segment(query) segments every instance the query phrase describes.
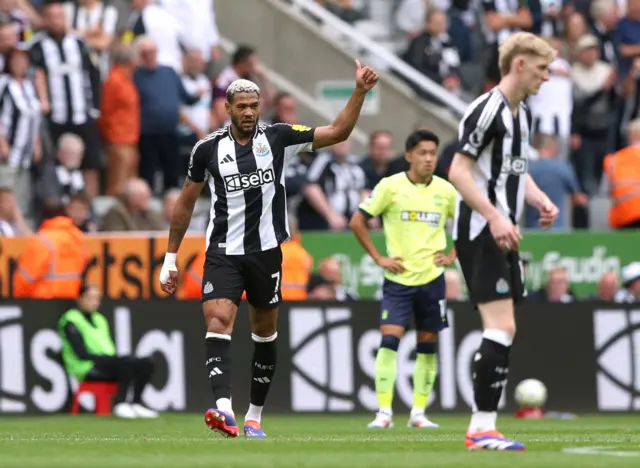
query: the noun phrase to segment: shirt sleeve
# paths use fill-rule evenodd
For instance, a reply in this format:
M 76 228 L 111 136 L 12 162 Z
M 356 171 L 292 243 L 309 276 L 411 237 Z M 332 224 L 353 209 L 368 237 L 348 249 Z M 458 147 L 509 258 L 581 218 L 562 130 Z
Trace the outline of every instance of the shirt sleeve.
M 388 179 L 382 179 L 374 188 L 369 197 L 362 202 L 359 206 L 359 210 L 369 217 L 374 217 L 383 214 L 387 209 L 391 201 L 391 193 L 389 187 L 389 183 Z
M 302 125 L 293 125 L 282 123 L 274 125 L 279 134 L 284 146 L 287 147 L 295 146 L 295 153 L 302 152 L 308 152 L 312 151 L 313 142 L 314 138 L 315 128 L 309 127 Z
M 196 183 L 204 182 L 206 178 L 207 165 L 207 156 L 209 152 L 209 146 L 212 142 L 210 140 L 206 141 L 202 140 L 196 144 L 191 152 L 187 174 L 189 179 Z
M 465 114 L 459 125 L 458 134 L 458 152 L 475 160 L 477 160 L 492 139 L 494 130 L 494 122 L 501 106 L 501 96 L 492 93 L 485 99 L 478 104 L 469 108 Z

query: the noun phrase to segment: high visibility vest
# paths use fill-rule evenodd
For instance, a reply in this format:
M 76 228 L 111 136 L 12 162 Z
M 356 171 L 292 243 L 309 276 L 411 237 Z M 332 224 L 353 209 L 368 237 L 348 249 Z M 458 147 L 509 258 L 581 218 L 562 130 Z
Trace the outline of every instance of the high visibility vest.
M 604 167 L 609 179 L 611 206 L 609 213 L 609 223 L 611 227 L 617 228 L 631 223 L 640 220 L 640 146 L 629 146 L 605 158 Z
M 45 299 L 62 298 L 73 299 L 77 298 L 88 257 L 84 243 L 84 234 L 74 225 L 72 220 L 66 217 L 57 217 L 45 221 L 38 232 L 31 238 L 27 242 L 18 263 L 18 267 L 14 277 L 14 298 L 36 298 Z
M 307 300 L 307 286 L 309 279 L 309 273 L 312 267 L 312 260 L 310 255 L 302 246 L 299 242 L 292 240 L 282 244 L 283 261 L 282 270 L 282 276 L 281 293 L 283 301 Z
M 79 358 L 74 351 L 64 332 L 65 326 L 69 323 L 73 324 L 78 330 L 89 353 L 91 354 L 107 356 L 114 356 L 116 353 L 115 345 L 111 336 L 108 322 L 106 318 L 98 312 L 91 313 L 91 322 L 82 312 L 77 309 L 70 309 L 61 317 L 58 323 L 58 332 L 62 341 L 62 349 L 61 353 L 66 372 L 80 381 L 84 380 L 87 374 L 94 366 L 93 361 Z

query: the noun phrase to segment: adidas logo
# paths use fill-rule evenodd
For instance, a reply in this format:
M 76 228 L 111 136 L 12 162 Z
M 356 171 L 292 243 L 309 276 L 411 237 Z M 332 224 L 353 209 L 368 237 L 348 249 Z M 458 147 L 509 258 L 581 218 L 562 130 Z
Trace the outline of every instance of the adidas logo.
M 224 373 L 218 368 L 216 367 L 212 369 L 209 375 L 212 377 L 215 377 L 216 375 L 220 375 Z
M 207 282 L 203 290 L 204 295 L 205 294 L 208 294 L 212 292 L 213 292 L 214 289 L 211 283 L 212 282 Z
M 228 154 L 222 159 L 222 160 L 220 164 L 230 163 L 235 161 L 233 157 Z
M 278 303 L 278 296 L 276 293 L 272 299 L 269 304 L 274 304 Z
M 265 384 L 270 383 L 270 379 L 269 379 L 266 377 L 256 377 L 252 379 L 260 383 L 264 383 Z

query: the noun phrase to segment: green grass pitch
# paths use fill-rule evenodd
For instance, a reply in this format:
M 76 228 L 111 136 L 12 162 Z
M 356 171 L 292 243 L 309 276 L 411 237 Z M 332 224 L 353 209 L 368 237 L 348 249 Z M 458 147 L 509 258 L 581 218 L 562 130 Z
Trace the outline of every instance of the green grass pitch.
M 364 425 L 372 418 L 368 415 L 274 416 L 266 415 L 262 425 L 270 438 L 265 440 L 225 439 L 208 430 L 201 415 L 165 414 L 157 421 L 140 420 L 126 421 L 89 415 L 38 417 L 1 417 L 0 422 L 0 468 L 58 467 L 109 468 L 140 467 L 254 467 L 258 468 L 279 467 L 368 468 L 457 467 L 561 468 L 570 467 L 640 467 L 640 415 L 593 415 L 565 421 L 552 420 L 522 421 L 504 414 L 500 419 L 500 428 L 506 435 L 527 443 L 527 451 L 523 453 L 468 452 L 462 444 L 468 416 L 433 415 L 433 420 L 441 424 L 441 428 L 432 431 L 406 428 L 406 415 L 395 415 L 395 429 L 367 430 Z

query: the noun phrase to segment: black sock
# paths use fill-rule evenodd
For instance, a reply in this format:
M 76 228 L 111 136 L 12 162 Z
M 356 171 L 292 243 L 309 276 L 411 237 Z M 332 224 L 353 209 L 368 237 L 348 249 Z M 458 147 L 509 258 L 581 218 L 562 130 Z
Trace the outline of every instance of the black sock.
M 206 351 L 207 357 L 206 364 L 210 385 L 216 401 L 222 398 L 231 399 L 230 352 L 230 339 L 208 337 L 206 340 Z
M 508 358 L 510 347 L 505 346 L 484 337 L 475 356 L 472 366 L 474 393 L 475 403 L 478 411 L 487 412 L 493 412 L 497 411 L 498 404 L 507 379 L 508 369 Z
M 117 371 L 119 387 L 119 391 L 114 400 L 114 404 L 125 403 L 134 377 L 134 368 L 133 361 L 129 356 L 115 358 L 117 359 Z
M 254 342 L 254 349 L 252 369 L 252 377 L 250 393 L 250 404 L 263 407 L 275 372 L 277 357 L 277 333 L 270 337 L 262 338 L 252 333 L 252 338 Z

